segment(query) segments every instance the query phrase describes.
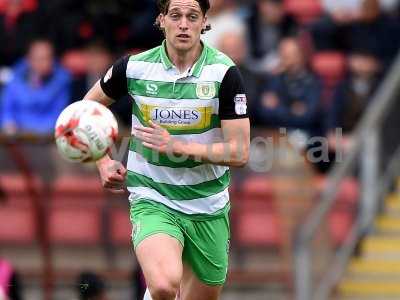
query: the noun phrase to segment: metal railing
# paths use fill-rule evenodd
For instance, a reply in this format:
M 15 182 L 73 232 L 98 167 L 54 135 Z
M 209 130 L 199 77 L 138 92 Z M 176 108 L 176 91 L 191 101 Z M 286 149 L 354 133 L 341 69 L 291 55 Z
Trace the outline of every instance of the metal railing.
M 355 141 L 349 152 L 345 156 L 343 162 L 335 165 L 328 179 L 327 185 L 320 198 L 319 202 L 311 212 L 309 217 L 300 228 L 296 237 L 294 254 L 295 280 L 295 300 L 327 300 L 344 271 L 348 261 L 362 235 L 368 231 L 378 211 L 379 204 L 383 194 L 388 191 L 388 185 L 396 174 L 394 166 L 398 165 L 400 158 L 400 149 L 391 154 L 385 173 L 381 172 L 382 160 L 385 156 L 380 153 L 383 149 L 379 147 L 387 141 L 381 141 L 384 130 L 384 124 L 396 101 L 400 85 L 400 56 L 399 54 L 388 74 L 374 96 L 369 107 L 354 132 Z M 325 259 L 325 264 L 321 269 L 312 257 L 314 245 L 320 230 L 334 203 L 339 186 L 343 179 L 354 171 L 359 174 L 361 185 L 360 205 L 358 214 L 350 232 L 345 241 L 338 249 L 332 251 L 332 255 Z M 316 268 L 320 268 L 320 273 L 315 276 Z

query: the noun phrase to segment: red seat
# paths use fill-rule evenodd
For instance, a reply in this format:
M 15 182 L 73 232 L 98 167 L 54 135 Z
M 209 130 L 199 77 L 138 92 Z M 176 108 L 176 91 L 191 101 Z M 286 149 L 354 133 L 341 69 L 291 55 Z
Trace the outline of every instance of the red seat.
M 322 6 L 320 0 L 285 0 L 284 4 L 285 6 L 285 10 L 289 13 L 295 16 L 298 22 L 304 24 L 309 23 L 321 16 L 323 11 Z
M 52 188 L 54 195 L 72 195 L 102 197 L 104 196 L 104 190 L 101 184 L 100 178 L 97 176 L 88 176 L 66 175 L 56 179 L 54 183 Z
M 112 208 L 110 215 L 110 239 L 114 245 L 123 246 L 130 246 L 132 242 L 131 243 L 131 238 L 132 226 L 130 222 L 129 215 L 129 208 L 124 209 L 120 208 Z
M 22 11 L 25 12 L 31 12 L 36 10 L 38 5 L 37 0 L 22 0 L 20 4 L 22 7 Z M 5 0 L 1 1 L 0 2 L 0 13 L 2 13 L 3 14 L 6 10 L 8 3 L 8 1 L 3 1 Z
M 360 196 L 359 184 L 357 180 L 354 178 L 345 178 L 341 183 L 337 196 L 337 202 L 341 205 L 343 205 L 350 208 L 355 208 L 359 200 Z
M 7 195 L 11 196 L 12 195 L 25 195 L 29 193 L 28 189 L 27 188 L 27 183 L 25 179 L 22 175 L 10 173 L 1 173 L 0 176 L 0 186 L 4 191 Z M 35 176 L 35 177 L 29 179 L 33 181 L 33 187 L 38 191 L 39 191 L 43 188 L 43 184 L 39 177 Z
M 23 9 L 24 11 L 28 12 L 35 11 L 37 9 L 38 5 L 37 0 L 24 0 L 22 1 Z
M 346 69 L 346 59 L 343 53 L 336 51 L 322 51 L 324 52 L 319 52 L 313 55 L 312 60 L 312 67 L 315 72 L 323 79 L 325 85 L 331 88 L 335 86 L 343 77 L 345 73 Z
M 270 180 L 264 176 L 251 176 L 247 178 L 246 178 L 241 187 L 241 193 L 243 197 L 247 197 L 265 199 L 267 200 L 273 198 L 274 194 L 274 191 L 273 186 Z
M 359 183 L 356 178 L 351 177 L 343 179 L 339 186 L 335 199 L 335 208 L 355 209 L 358 203 L 360 196 L 360 190 Z M 327 180 L 324 176 L 317 180 L 318 188 L 321 192 L 325 188 L 327 184 Z
M 11 205 L 27 207 L 33 207 L 33 200 L 31 191 L 28 188 L 28 184 L 23 176 L 15 174 L 9 173 L 2 173 L 0 176 L 0 188 L 4 191 L 5 197 L 5 201 L 7 205 Z M 43 184 L 39 177 L 35 176 L 35 177 L 29 179 L 32 180 L 32 186 L 35 190 L 36 193 L 40 194 L 43 188 Z
M 69 51 L 68 51 L 62 56 L 61 61 L 64 67 L 68 69 L 74 76 L 84 75 L 87 71 L 88 66 L 87 65 L 87 57 L 85 52 L 80 50 L 71 50 Z
M 68 207 L 64 206 L 55 206 L 50 209 L 49 213 L 48 222 L 49 238 L 52 243 L 66 245 L 92 245 L 100 243 L 101 231 L 100 211 L 99 207 L 93 206 L 72 206 Z
M 0 244 L 6 243 L 17 244 L 32 244 L 36 239 L 36 232 L 37 234 L 35 219 L 34 215 L 32 210 L 28 208 L 4 206 L 0 206 Z
M 235 197 L 236 201 L 232 206 L 232 220 L 235 233 L 234 232 L 235 239 L 239 246 L 250 247 L 260 245 L 269 246 L 278 245 L 280 242 L 277 235 L 278 224 L 276 221 L 278 220 L 275 214 L 273 186 L 268 178 L 260 175 L 261 176 L 250 176 L 245 179 L 240 187 L 240 191 Z
M 282 243 L 282 239 L 280 235 L 281 229 L 280 227 L 279 216 L 276 210 L 274 201 L 259 201 L 258 198 L 244 198 L 238 205 L 238 206 L 232 220 L 235 232 L 233 234 L 238 245 L 244 247 L 255 247 L 259 246 L 270 247 L 279 247 Z
M 345 210 L 335 210 L 330 213 L 328 217 L 328 226 L 331 239 L 334 246 L 339 246 L 343 244 L 347 237 L 351 229 L 354 220 L 353 213 Z
M 275 210 L 267 209 L 259 210 L 261 209 L 252 209 L 249 207 L 242 207 L 240 211 L 237 215 L 236 226 L 234 236 L 237 244 L 242 247 L 279 247 L 282 243 L 282 239 L 280 235 L 279 217 Z

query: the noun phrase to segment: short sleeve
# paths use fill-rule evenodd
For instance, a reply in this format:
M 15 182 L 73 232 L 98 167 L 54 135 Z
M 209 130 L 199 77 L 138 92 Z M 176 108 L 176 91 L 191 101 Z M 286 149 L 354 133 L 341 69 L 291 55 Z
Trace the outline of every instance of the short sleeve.
M 233 66 L 228 69 L 225 75 L 221 84 L 219 95 L 219 116 L 221 120 L 232 119 L 248 118 L 247 98 L 242 77 L 237 67 Z
M 125 56 L 116 61 L 102 78 L 101 77 L 100 84 L 102 89 L 107 96 L 115 100 L 117 100 L 122 97 L 128 94 L 127 81 L 126 72 L 129 59 L 129 56 Z

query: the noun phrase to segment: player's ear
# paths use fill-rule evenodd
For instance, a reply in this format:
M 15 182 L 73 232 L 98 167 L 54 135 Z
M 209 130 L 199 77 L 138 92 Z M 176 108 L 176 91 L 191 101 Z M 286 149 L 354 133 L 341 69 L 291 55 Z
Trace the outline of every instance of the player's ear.
M 163 29 L 165 28 L 165 15 L 161 14 L 158 14 L 160 15 L 156 18 L 158 19 L 160 28 Z
M 207 21 L 208 19 L 206 14 L 203 19 L 202 26 L 202 30 L 205 31 L 207 30 Z

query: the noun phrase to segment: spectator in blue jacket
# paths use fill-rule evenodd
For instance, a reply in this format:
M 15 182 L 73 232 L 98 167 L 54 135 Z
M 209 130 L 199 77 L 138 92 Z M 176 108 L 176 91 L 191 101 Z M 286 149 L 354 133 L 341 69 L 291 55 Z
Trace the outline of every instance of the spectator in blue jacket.
M 4 131 L 9 134 L 22 133 L 47 134 L 52 133 L 57 118 L 63 109 L 70 102 L 70 84 L 71 80 L 69 74 L 60 66 L 55 62 L 53 46 L 49 40 L 39 39 L 33 41 L 30 45 L 26 57 L 16 65 L 13 71 L 13 79 L 4 87 L 4 91 L 0 100 L 2 126 Z
M 272 76 L 268 79 L 256 110 L 259 123 L 265 126 L 275 128 L 298 129 L 303 131 L 308 137 L 319 134 L 320 110 L 320 106 L 321 86 L 319 81 L 307 66 L 307 61 L 301 47 L 296 39 L 292 38 L 283 39 L 279 46 L 280 68 L 277 74 Z

